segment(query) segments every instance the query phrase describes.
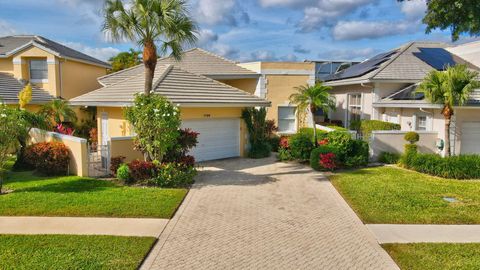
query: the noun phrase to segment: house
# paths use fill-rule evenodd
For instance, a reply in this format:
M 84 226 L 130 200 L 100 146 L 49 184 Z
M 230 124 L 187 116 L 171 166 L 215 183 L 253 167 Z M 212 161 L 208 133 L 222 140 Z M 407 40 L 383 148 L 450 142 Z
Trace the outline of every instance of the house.
M 480 41 L 474 41 L 476 42 L 471 42 L 447 48 L 448 51 L 452 53 L 477 66 L 480 67 Z
M 259 75 L 254 72 L 238 66 L 234 62 L 200 49 L 192 49 L 184 53 L 181 61 L 177 61 L 171 57 L 159 59 L 154 76 L 154 93 L 163 95 L 173 103 L 179 105 L 180 109 L 183 128 L 189 128 L 200 133 L 198 146 L 191 152 L 197 161 L 202 161 L 241 156 L 245 154 L 247 133 L 241 115 L 243 108 L 269 106 L 269 102 L 254 95 Z M 99 133 L 99 141 L 102 145 L 115 144 L 120 140 L 124 141 L 120 151 L 114 150 L 112 145 L 112 156 L 119 154 L 126 156 L 129 160 L 140 156 L 133 150 L 132 137 L 135 133 L 123 116 L 123 108 L 132 105 L 135 94 L 143 92 L 144 86 L 144 69 L 143 64 L 135 67 L 98 78 L 102 88 L 72 99 L 72 105 L 95 106 L 97 110 Z
M 29 107 L 33 109 L 53 99 L 60 98 L 68 100 L 86 93 L 100 87 L 96 79 L 106 74 L 110 65 L 106 63 L 41 36 L 29 35 L 13 36 L 0 37 L 0 99 L 7 104 L 18 104 L 18 94 L 29 81 L 32 85 L 32 100 Z
M 323 81 L 331 75 L 341 71 L 352 66 L 353 65 L 357 64 L 360 62 L 345 60 L 337 60 L 333 61 L 329 60 L 316 60 L 312 61 L 308 60 L 305 60 L 305 62 L 311 62 L 315 63 L 315 69 L 316 81 Z
M 302 116 L 297 114 L 296 106 L 291 104 L 289 100 L 290 95 L 296 92 L 295 87 L 309 84 L 312 85 L 315 83 L 315 63 L 311 62 L 250 62 L 238 64 L 243 67 L 255 71 L 261 75 L 254 93 L 258 96 L 266 99 L 271 102 L 271 106 L 267 110 L 267 119 L 274 120 L 278 127 L 278 134 L 291 134 L 296 133 L 299 128 L 312 123 L 309 115 Z
M 337 103 L 337 110 L 331 113 L 330 118 L 336 120 L 341 120 L 347 129 L 354 120 L 366 119 L 381 120 L 400 124 L 403 131 L 413 131 L 432 132 L 436 133 L 438 139 L 445 140 L 445 120 L 441 113 L 442 105 L 432 104 L 425 100 L 424 96 L 414 93 L 417 84 L 423 80 L 427 73 L 434 69 L 443 70 L 446 65 L 467 64 L 469 68 L 479 69 L 475 66 L 457 55 L 447 51 L 448 44 L 434 42 L 412 42 L 391 51 L 380 54 L 370 59 L 339 72 L 325 79 L 325 84 L 333 87 L 332 93 Z M 455 117 L 451 132 L 452 153 L 480 153 L 480 148 L 478 141 L 480 134 L 480 95 L 476 91 L 465 106 L 455 108 Z

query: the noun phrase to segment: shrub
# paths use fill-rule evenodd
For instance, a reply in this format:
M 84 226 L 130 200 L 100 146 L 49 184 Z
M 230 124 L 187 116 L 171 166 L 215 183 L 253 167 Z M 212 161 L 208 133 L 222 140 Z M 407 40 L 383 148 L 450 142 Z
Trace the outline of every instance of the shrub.
M 290 161 L 294 159 L 291 154 L 290 152 L 291 151 L 285 148 L 281 147 L 280 147 L 278 151 L 278 155 L 277 156 L 278 160 L 283 161 Z
M 244 120 L 249 134 L 250 150 L 248 154 L 249 158 L 262 158 L 270 156 L 271 150 L 270 145 L 268 141 L 267 130 L 266 111 L 267 110 L 263 107 L 259 109 L 253 108 L 247 108 L 242 111 L 242 117 Z
M 308 134 L 304 133 L 298 133 L 290 137 L 289 141 L 290 151 L 293 158 L 302 161 L 309 160 L 311 152 L 314 146 L 312 142 L 311 138 Z
M 267 120 L 266 123 L 265 128 L 266 136 L 268 137 L 272 137 L 276 135 L 274 133 L 278 131 L 278 127 L 275 125 L 275 121 L 273 120 Z
M 189 165 L 192 161 L 192 157 L 187 156 L 188 152 L 195 147 L 198 143 L 198 135 L 200 134 L 189 129 L 182 129 L 179 131 L 179 135 L 177 139 L 177 143 L 170 148 L 167 152 L 163 160 L 164 163 L 175 162 L 183 163 L 187 162 Z M 195 161 L 193 158 L 193 162 L 192 167 Z
M 351 134 L 347 132 L 338 131 L 334 131 L 327 134 L 328 144 L 337 147 L 338 151 L 339 159 L 344 161 L 346 157 L 349 152 L 353 149 L 353 145 L 354 141 L 351 136 Z
M 249 153 L 248 151 L 248 156 L 249 158 L 258 159 L 262 158 L 269 157 L 272 151 L 270 144 L 266 141 L 259 141 L 249 146 L 251 147 Z
M 281 148 L 288 149 L 289 147 L 289 138 L 285 136 L 283 136 L 280 138 L 279 147 Z
M 125 164 L 121 164 L 117 170 L 116 174 L 118 179 L 126 182 L 130 182 L 131 179 L 129 167 Z
M 118 156 L 116 157 L 112 157 L 110 163 L 110 171 L 113 176 L 116 176 L 117 171 L 120 166 L 121 165 L 123 164 L 126 158 L 127 157 L 122 156 Z
M 197 172 L 194 167 L 185 166 L 177 163 L 166 163 L 161 166 L 158 172 L 158 174 L 155 180 L 156 185 L 160 187 L 167 188 L 178 188 L 187 187 L 194 183 L 194 178 Z
M 193 167 L 195 164 L 195 158 L 193 156 L 189 155 L 186 155 L 182 157 L 179 161 L 180 164 L 187 166 Z
M 362 132 L 364 140 L 368 140 L 370 138 L 372 131 L 379 130 L 400 130 L 401 126 L 398 124 L 376 120 L 362 120 L 360 124 L 360 131 Z
M 387 152 L 381 152 L 378 158 L 378 161 L 385 164 L 396 164 L 399 162 L 401 155 L 399 154 Z
M 462 179 L 480 179 L 480 155 L 464 155 L 448 157 L 444 158 L 435 154 L 428 154 L 410 153 L 408 158 L 404 159 L 404 164 L 401 164 L 405 167 L 419 172 L 441 177 L 445 178 Z
M 320 158 L 319 165 L 326 170 L 331 171 L 335 170 L 337 168 L 336 159 L 336 155 L 333 153 L 327 153 L 325 154 L 320 154 Z
M 411 160 L 417 153 L 417 145 L 413 144 L 407 144 L 403 147 L 405 148 L 404 154 L 401 157 L 399 163 L 404 166 L 405 166 L 408 164 L 410 164 Z
M 315 170 L 320 171 L 326 169 L 321 163 L 322 157 L 321 155 L 329 154 L 330 153 L 334 154 L 334 160 L 335 168 L 339 166 L 340 161 L 338 159 L 338 150 L 336 147 L 329 145 L 323 145 L 325 146 L 320 146 L 312 150 L 310 158 L 310 166 Z M 326 157 L 331 160 L 332 156 Z M 326 162 L 326 160 L 323 161 Z
M 46 175 L 50 176 L 55 175 L 67 175 L 70 158 L 69 155 L 69 149 L 63 143 L 59 142 L 43 142 L 41 143 L 34 144 L 26 148 L 25 155 L 25 161 L 39 172 Z
M 298 133 L 300 133 L 307 134 L 311 139 L 312 143 L 314 143 L 314 139 L 313 128 L 301 128 Z M 317 139 L 318 141 L 322 140 L 326 138 L 328 133 L 325 131 L 318 129 L 317 130 Z
M 345 166 L 351 168 L 356 167 L 365 166 L 368 164 L 369 156 L 369 147 L 367 142 L 360 140 L 352 140 L 352 142 L 350 151 L 348 151 L 344 161 Z
M 413 144 L 419 141 L 420 137 L 418 133 L 411 131 L 412 132 L 407 132 L 404 137 L 405 140 L 411 144 Z
M 128 164 L 128 166 L 130 174 L 130 178 L 134 181 L 142 181 L 150 179 L 154 177 L 155 176 L 156 166 L 151 162 L 136 160 L 134 160 Z
M 272 135 L 268 140 L 269 143 L 273 152 L 278 152 L 278 150 L 280 146 L 280 142 L 281 138 L 280 137 L 276 135 Z

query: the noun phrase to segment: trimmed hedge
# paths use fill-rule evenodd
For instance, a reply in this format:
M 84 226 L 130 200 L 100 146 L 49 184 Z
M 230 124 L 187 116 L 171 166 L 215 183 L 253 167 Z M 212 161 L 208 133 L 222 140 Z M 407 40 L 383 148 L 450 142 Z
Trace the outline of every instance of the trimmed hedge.
M 34 144 L 26 148 L 24 156 L 25 162 L 34 168 L 40 173 L 48 176 L 59 175 L 66 175 L 68 172 L 68 168 L 70 160 L 69 152 L 69 148 L 64 144 L 60 142 L 42 142 L 40 143 Z
M 402 159 L 402 165 L 405 167 L 419 172 L 450 179 L 480 179 L 480 155 L 464 155 L 448 157 L 444 158 L 435 154 L 421 154 L 411 152 L 407 154 L 410 157 Z
M 324 170 L 320 164 L 320 155 L 323 154 L 333 153 L 337 157 L 336 160 L 337 164 L 339 162 L 338 157 L 338 151 L 337 147 L 326 145 L 318 147 L 312 150 L 310 160 L 310 166 L 315 170 L 319 171 Z
M 379 156 L 378 161 L 385 164 L 396 164 L 399 162 L 401 155 L 396 153 L 385 152 L 381 152 Z
M 360 124 L 360 131 L 362 132 L 364 140 L 368 140 L 369 139 L 372 133 L 372 131 L 379 130 L 400 130 L 401 128 L 402 127 L 398 124 L 376 120 L 362 120 Z
M 289 138 L 289 149 L 293 158 L 301 161 L 305 161 L 310 159 L 310 155 L 312 150 L 314 147 L 314 145 L 312 141 L 311 136 L 306 133 L 301 133 L 301 132 L 294 135 Z
M 301 128 L 298 133 L 307 134 L 311 139 L 312 143 L 314 142 L 313 133 L 313 128 Z M 317 140 L 319 141 L 326 138 L 328 134 L 327 132 L 320 129 L 317 129 Z

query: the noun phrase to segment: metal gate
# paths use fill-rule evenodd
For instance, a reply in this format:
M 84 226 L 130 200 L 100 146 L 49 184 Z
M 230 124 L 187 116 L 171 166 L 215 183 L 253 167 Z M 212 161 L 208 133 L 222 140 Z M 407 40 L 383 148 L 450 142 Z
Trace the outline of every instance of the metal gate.
M 104 177 L 110 175 L 110 149 L 109 145 L 94 145 L 88 144 L 88 163 L 89 177 L 99 178 Z

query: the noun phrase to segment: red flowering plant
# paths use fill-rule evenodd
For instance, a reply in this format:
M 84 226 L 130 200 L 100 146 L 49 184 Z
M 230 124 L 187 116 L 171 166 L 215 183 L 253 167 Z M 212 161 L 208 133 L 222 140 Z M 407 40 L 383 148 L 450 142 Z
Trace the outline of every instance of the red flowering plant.
M 72 136 L 74 134 L 75 130 L 69 127 L 67 127 L 62 124 L 58 124 L 55 128 L 54 131 L 61 134 Z
M 320 158 L 319 165 L 323 168 L 327 170 L 332 171 L 336 169 L 337 168 L 336 159 L 336 155 L 333 153 L 327 153 L 323 154 L 320 154 Z
M 286 137 L 284 136 L 280 138 L 280 144 L 279 142 L 280 148 L 287 149 L 289 148 L 289 142 L 288 137 Z
M 156 172 L 156 166 L 151 162 L 146 161 L 134 160 L 128 164 L 129 169 L 131 178 L 135 181 L 142 181 L 151 179 L 155 176 Z
M 327 145 L 329 142 L 327 138 L 320 140 L 318 142 L 319 145 L 324 146 L 322 145 Z

